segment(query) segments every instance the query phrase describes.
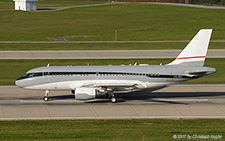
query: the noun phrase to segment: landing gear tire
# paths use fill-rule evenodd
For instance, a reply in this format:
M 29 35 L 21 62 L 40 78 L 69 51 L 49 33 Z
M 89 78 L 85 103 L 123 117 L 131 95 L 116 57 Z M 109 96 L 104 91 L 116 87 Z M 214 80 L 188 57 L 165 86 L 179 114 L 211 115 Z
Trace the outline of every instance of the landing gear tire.
M 109 92 L 105 94 L 108 99 L 109 97 L 109 101 L 113 103 L 114 103 L 118 100 L 117 99 L 112 91 Z
M 44 97 L 43 99 L 46 103 L 49 99 L 48 97 Z
M 110 101 L 113 103 L 114 103 L 118 100 L 114 97 L 113 97 L 109 99 L 111 100 Z
M 48 90 L 45 90 L 45 95 L 43 99 L 46 103 L 49 99 L 48 97 L 49 91 Z

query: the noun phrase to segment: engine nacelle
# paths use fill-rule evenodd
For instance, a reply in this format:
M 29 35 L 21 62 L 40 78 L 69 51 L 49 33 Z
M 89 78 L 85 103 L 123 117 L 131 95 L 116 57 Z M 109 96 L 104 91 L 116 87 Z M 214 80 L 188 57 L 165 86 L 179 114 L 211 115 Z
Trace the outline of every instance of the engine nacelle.
M 75 99 L 78 100 L 87 100 L 96 98 L 97 94 L 97 92 L 96 88 L 76 88 L 75 91 Z

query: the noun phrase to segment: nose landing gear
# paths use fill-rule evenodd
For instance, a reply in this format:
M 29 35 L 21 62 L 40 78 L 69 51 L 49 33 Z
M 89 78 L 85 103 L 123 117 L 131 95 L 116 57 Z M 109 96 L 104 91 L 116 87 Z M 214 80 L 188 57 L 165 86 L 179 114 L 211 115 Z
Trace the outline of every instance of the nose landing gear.
M 49 99 L 48 96 L 49 91 L 47 90 L 45 91 L 45 95 L 43 99 L 46 103 Z

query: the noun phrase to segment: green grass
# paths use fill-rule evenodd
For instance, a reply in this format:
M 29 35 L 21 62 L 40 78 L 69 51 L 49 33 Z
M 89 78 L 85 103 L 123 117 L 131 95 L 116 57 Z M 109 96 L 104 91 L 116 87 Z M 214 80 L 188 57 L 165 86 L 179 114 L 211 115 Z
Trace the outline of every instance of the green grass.
M 13 0 L 0 0 L 0 10 L 5 9 L 14 9 L 15 4 Z
M 148 49 L 146 50 L 153 49 L 183 49 L 187 43 L 50 43 L 52 44 L 46 43 L 16 43 L 12 44 L 0 44 L 0 50 L 133 50 L 138 49 L 136 50 L 145 49 L 143 50 Z
M 0 50 L 155 50 L 160 49 L 158 50 L 164 49 L 162 50 L 171 49 L 184 49 L 184 47 L 189 43 L 9 43 L 11 44 L 5 43 L 0 43 Z M 225 43 L 210 43 L 209 49 L 225 49 Z
M 225 129 L 224 119 L 203 119 L 181 120 L 157 119 L 146 119 L 144 120 L 44 120 L 6 121 L 0 121 L 0 140 L 95 140 L 101 141 L 110 140 L 127 140 L 132 141 L 143 140 L 174 140 L 173 137 L 175 135 L 207 135 L 211 136 L 222 135 L 223 140 L 225 135 L 224 129 Z M 198 137 L 196 140 L 200 140 Z M 209 140 L 213 140 L 211 137 Z M 185 139 L 188 140 L 187 136 Z
M 37 0 L 39 1 L 35 4 L 37 4 L 37 8 L 48 7 L 60 7 L 69 6 L 82 5 L 97 4 L 106 3 L 104 2 L 95 2 L 91 1 L 93 2 L 84 1 L 80 1 L 66 0 Z
M 56 60 L 0 60 L 0 66 L 1 70 L 0 77 L 0 85 L 14 85 L 15 80 L 21 76 L 22 76 L 29 70 L 36 67 L 45 66 L 46 66 L 49 62 L 51 66 L 60 65 L 86 65 L 90 62 L 90 65 L 119 65 L 124 64 L 126 65 L 133 64 L 136 62 L 139 64 L 145 64 L 145 63 L 157 65 L 161 63 L 166 64 L 172 61 L 174 59 L 88 59 L 66 60 L 60 60 L 54 59 Z M 224 84 L 225 82 L 225 58 L 221 58 L 217 59 L 207 59 L 206 61 L 206 65 L 217 69 L 217 73 L 203 77 L 198 79 L 185 82 L 185 84 L 205 84 L 203 83 L 210 84 Z
M 125 4 L 119 4 L 95 7 L 72 8 L 60 11 L 44 12 L 34 12 L 12 11 L 0 11 L 0 32 L 1 30 L 0 39 L 2 41 L 47 41 L 49 37 L 55 36 L 84 35 L 94 35 L 98 37 L 103 37 L 103 40 L 114 40 L 115 36 L 115 30 L 117 30 L 117 38 L 119 41 L 150 40 L 190 40 L 201 28 L 210 28 L 214 29 L 212 39 L 217 40 L 225 39 L 225 14 L 224 10 L 218 9 L 209 9 L 185 7 L 179 6 L 161 5 L 138 3 L 127 3 Z M 51 1 L 38 1 L 37 3 L 48 6 L 47 2 L 51 5 Z M 72 3 L 68 1 L 56 1 L 52 3 Z M 98 40 L 92 38 L 89 40 Z M 7 0 L 1 0 L 2 2 Z

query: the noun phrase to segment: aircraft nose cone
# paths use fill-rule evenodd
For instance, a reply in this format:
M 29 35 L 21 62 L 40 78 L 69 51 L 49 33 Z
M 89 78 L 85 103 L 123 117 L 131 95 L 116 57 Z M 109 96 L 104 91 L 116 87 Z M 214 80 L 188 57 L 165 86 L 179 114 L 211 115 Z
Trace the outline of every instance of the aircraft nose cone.
M 15 83 L 17 86 L 22 87 L 23 87 L 23 82 L 20 80 L 16 80 Z

